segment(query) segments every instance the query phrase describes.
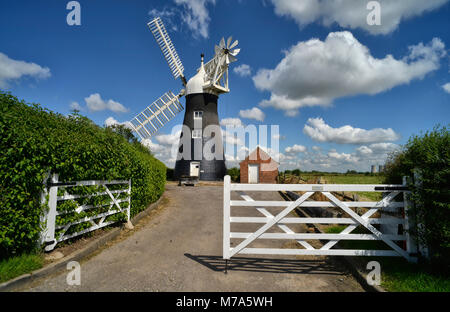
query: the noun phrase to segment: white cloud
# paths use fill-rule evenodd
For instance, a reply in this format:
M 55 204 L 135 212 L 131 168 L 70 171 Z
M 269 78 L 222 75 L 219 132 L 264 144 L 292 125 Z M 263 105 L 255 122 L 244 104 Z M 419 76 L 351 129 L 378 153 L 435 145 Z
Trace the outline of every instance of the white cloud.
M 173 134 L 165 134 L 156 136 L 155 139 L 160 143 L 164 145 L 168 145 L 173 146 L 171 145 L 177 144 L 178 145 L 181 132 L 181 130 L 180 130 Z
M 435 38 L 429 43 L 425 45 L 422 43 L 409 47 L 409 54 L 401 59 L 396 59 L 391 55 L 387 55 L 383 58 L 376 58 L 372 56 L 368 48 L 362 44 L 349 31 L 330 33 L 324 41 L 313 39 L 298 43 L 285 52 L 285 56 L 274 69 L 262 69 L 252 78 L 257 89 L 271 92 L 270 99 L 264 100 L 259 104 L 263 107 L 272 107 L 285 111 L 288 116 L 296 116 L 299 108 L 307 106 L 324 106 L 331 105 L 334 99 L 342 97 L 363 94 L 374 95 L 401 85 L 406 84 L 415 79 L 423 79 L 425 75 L 439 68 L 440 64 L 440 59 L 446 55 L 445 45 L 439 38 Z
M 108 117 L 105 121 L 104 123 L 106 127 L 112 126 L 115 125 L 124 125 L 124 126 L 129 128 L 133 130 L 133 128 L 130 123 L 129 121 L 121 122 L 117 121 L 114 117 Z
M 82 111 L 83 109 L 82 107 L 78 102 L 74 101 L 72 103 L 71 101 L 70 108 L 71 110 L 75 110 Z
M 92 94 L 88 97 L 84 99 L 90 111 L 94 111 L 110 110 L 116 112 L 126 112 L 129 110 L 120 103 L 112 100 L 111 99 L 107 101 L 107 102 L 102 99 L 99 93 L 94 93 L 96 94 Z
M 288 154 L 295 154 L 302 153 L 306 152 L 307 148 L 304 146 L 295 144 L 295 145 L 285 148 L 285 153 Z
M 239 115 L 240 117 L 250 119 L 254 119 L 262 122 L 265 118 L 265 115 L 263 111 L 256 107 L 253 107 L 253 108 L 245 110 L 240 110 Z
M 209 13 L 206 7 L 209 3 L 215 5 L 215 0 L 174 0 L 177 5 L 182 5 L 184 10 L 182 13 L 181 17 L 183 21 L 193 33 L 194 37 L 200 36 L 206 39 L 209 35 L 209 25 L 210 19 Z
M 359 128 L 355 128 L 349 125 L 343 126 L 339 128 L 333 128 L 327 124 L 325 122 L 322 118 L 309 118 L 306 125 L 304 127 L 303 132 L 314 140 L 320 142 L 332 142 L 340 144 L 359 144 L 374 143 L 399 140 L 400 135 L 390 128 L 386 129 L 378 128 L 367 130 Z
M 158 17 L 162 19 L 164 24 L 167 29 L 174 31 L 178 31 L 179 27 L 176 23 L 177 17 L 176 19 L 176 14 L 178 13 L 176 9 L 172 7 L 170 8 L 165 7 L 164 9 L 160 10 L 154 8 L 148 12 L 148 14 L 152 19 Z
M 392 32 L 397 29 L 401 21 L 409 19 L 440 7 L 449 0 L 412 0 L 404 1 L 378 0 L 381 7 L 381 25 L 377 26 L 368 25 L 367 20 L 367 16 L 371 11 L 366 9 L 368 1 L 354 0 L 329 0 L 325 1 L 321 0 L 271 0 L 275 8 L 275 13 L 280 16 L 287 16 L 295 20 L 300 27 L 315 22 L 319 22 L 325 26 L 329 26 L 336 23 L 345 28 L 361 28 L 372 34 L 387 34 Z
M 397 149 L 401 146 L 391 143 L 376 143 L 365 146 L 356 147 L 353 152 L 346 151 L 344 152 L 332 149 L 325 153 L 316 148 L 314 153 L 310 153 L 306 152 L 292 156 L 288 154 L 284 157 L 281 158 L 281 163 L 280 163 L 282 170 L 289 169 L 294 169 L 298 168 L 307 171 L 316 170 L 338 172 L 344 172 L 348 170 L 354 170 L 362 172 L 366 172 L 370 170 L 370 165 L 381 165 L 385 164 L 388 154 Z
M 392 143 L 386 143 L 382 142 L 384 143 L 378 143 L 370 144 L 368 147 L 364 145 L 358 148 L 357 147 L 357 152 L 361 154 L 370 155 L 374 155 L 387 154 L 399 149 L 400 147 L 399 145 Z
M 9 88 L 11 82 L 16 81 L 26 76 L 31 77 L 37 79 L 45 79 L 50 77 L 51 75 L 50 69 L 47 67 L 42 67 L 37 64 L 29 62 L 14 60 L 10 58 L 6 55 L 0 52 L 0 88 Z
M 251 74 L 251 68 L 250 66 L 246 64 L 242 64 L 234 68 L 233 71 L 237 74 L 242 77 L 250 76 Z
M 220 121 L 220 125 L 226 127 L 228 126 L 233 127 L 242 127 L 244 126 L 242 122 L 239 118 L 225 118 Z
M 448 83 L 447 83 L 443 85 L 442 84 L 442 88 L 443 88 L 445 92 L 450 93 L 450 82 Z
M 151 139 L 143 139 L 142 141 L 141 139 L 141 144 L 145 146 L 151 150 L 155 155 L 156 157 L 156 154 L 164 152 L 166 149 L 166 147 L 162 145 L 152 142 Z
M 317 146 L 312 146 L 312 150 L 317 152 L 320 151 L 321 151 L 321 147 Z
M 331 150 L 328 152 L 328 156 L 333 159 L 349 163 L 354 163 L 359 161 L 359 158 L 354 156 L 354 155 L 346 153 L 339 153 L 335 150 Z

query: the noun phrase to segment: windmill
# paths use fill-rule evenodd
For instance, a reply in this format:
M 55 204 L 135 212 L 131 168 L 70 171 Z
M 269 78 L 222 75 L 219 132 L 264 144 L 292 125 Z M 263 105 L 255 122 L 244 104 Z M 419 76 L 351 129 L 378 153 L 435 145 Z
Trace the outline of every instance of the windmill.
M 197 177 L 201 180 L 222 180 L 226 172 L 225 160 L 223 150 L 222 134 L 220 128 L 217 107 L 219 95 L 230 91 L 228 83 L 228 70 L 229 64 L 236 61 L 236 56 L 241 50 L 236 48 L 238 41 L 233 41 L 231 36 L 226 42 L 223 37 L 218 45 L 215 45 L 215 55 L 211 60 L 204 64 L 204 54 L 201 55 L 201 63 L 197 73 L 187 81 L 184 75 L 184 67 L 160 18 L 157 17 L 147 24 L 156 40 L 164 56 L 175 79 L 180 78 L 184 88 L 176 95 L 170 91 L 167 92 L 150 105 L 134 118 L 129 123 L 134 131 L 143 139 L 149 138 L 155 134 L 167 123 L 184 109 L 179 100 L 183 95 L 186 99 L 186 106 L 177 159 L 174 174 L 175 178 L 190 177 Z M 211 159 L 204 156 L 202 152 L 204 147 L 210 142 L 214 139 L 214 152 L 221 154 L 221 157 Z M 217 129 L 213 132 L 207 129 Z

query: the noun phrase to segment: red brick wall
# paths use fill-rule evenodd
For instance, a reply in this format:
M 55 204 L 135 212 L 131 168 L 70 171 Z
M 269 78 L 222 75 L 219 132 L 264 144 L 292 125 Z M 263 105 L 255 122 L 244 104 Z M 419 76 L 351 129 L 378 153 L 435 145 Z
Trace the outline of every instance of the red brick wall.
M 261 159 L 259 152 L 257 155 L 257 159 L 251 160 L 250 161 L 248 156 L 245 160 L 240 163 L 240 183 L 248 183 L 248 164 L 259 164 L 259 183 L 277 183 L 278 169 L 278 164 L 270 158 L 268 159 Z

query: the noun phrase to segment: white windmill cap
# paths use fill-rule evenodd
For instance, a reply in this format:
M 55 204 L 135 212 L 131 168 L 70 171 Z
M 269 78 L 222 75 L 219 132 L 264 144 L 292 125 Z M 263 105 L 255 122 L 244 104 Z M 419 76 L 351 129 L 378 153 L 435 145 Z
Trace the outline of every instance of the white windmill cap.
M 195 75 L 187 82 L 186 89 L 186 95 L 198 93 L 204 93 L 203 86 L 204 86 L 206 73 L 204 68 L 203 59 L 203 55 L 202 53 L 201 64 L 201 65 L 196 75 Z

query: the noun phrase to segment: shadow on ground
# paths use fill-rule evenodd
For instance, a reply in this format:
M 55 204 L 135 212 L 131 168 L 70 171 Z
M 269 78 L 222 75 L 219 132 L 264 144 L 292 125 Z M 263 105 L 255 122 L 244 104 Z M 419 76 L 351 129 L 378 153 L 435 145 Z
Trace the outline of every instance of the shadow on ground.
M 227 268 L 227 271 L 246 271 L 251 272 L 274 273 L 313 274 L 342 275 L 344 273 L 336 271 L 336 267 L 324 261 L 316 260 L 289 260 L 281 259 L 259 258 L 235 257 L 228 261 L 227 267 L 225 261 L 221 256 L 195 255 L 185 253 L 184 255 L 188 258 L 214 271 L 223 271 Z

